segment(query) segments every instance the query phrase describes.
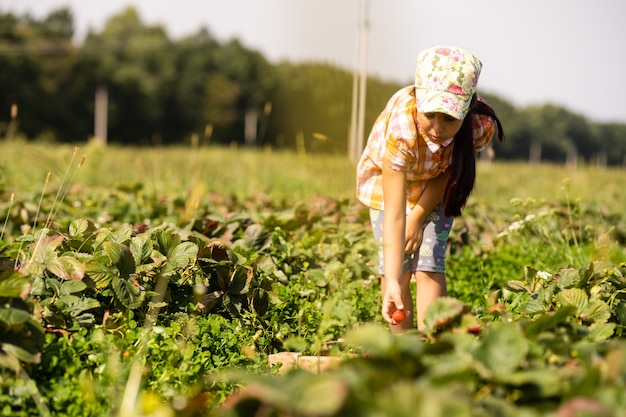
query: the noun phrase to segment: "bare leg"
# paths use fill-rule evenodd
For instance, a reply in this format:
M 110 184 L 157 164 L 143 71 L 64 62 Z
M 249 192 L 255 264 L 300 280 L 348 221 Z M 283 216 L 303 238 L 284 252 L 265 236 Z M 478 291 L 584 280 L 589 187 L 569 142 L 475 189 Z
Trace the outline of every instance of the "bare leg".
M 416 284 L 417 326 L 419 330 L 423 330 L 425 328 L 424 321 L 425 313 L 430 304 L 440 297 L 447 296 L 446 274 L 442 273 L 421 271 L 417 271 L 415 274 Z
M 390 328 L 393 333 L 401 333 L 402 331 L 409 330 L 414 328 L 414 309 L 413 298 L 411 292 L 410 285 L 412 274 L 411 272 L 405 272 L 402 277 L 401 287 L 402 293 L 402 300 L 404 305 L 405 319 L 400 323 L 396 325 L 390 325 Z M 383 294 L 385 293 L 386 285 L 386 280 L 383 274 L 381 277 L 381 289 Z

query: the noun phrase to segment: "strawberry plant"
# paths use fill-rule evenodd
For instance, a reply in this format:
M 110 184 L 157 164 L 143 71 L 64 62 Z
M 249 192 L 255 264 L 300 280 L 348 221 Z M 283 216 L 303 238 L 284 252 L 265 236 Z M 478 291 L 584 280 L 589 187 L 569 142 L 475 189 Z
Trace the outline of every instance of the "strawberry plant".
M 37 318 L 36 304 L 29 294 L 31 285 L 27 278 L 18 272 L 4 269 L 0 274 L 0 373 L 9 370 L 18 374 L 22 372 L 22 364 L 35 364 L 39 363 L 44 334 L 43 329 Z
M 6 221 L 0 241 L 0 408 L 5 415 L 254 415 L 402 415 L 561 416 L 586 411 L 600 415 L 624 414 L 625 348 L 621 342 L 626 314 L 621 215 L 608 209 L 594 210 L 568 198 L 557 203 L 516 200 L 508 208 L 495 210 L 479 198 L 471 200 L 465 217 L 455 221 L 448 260 L 449 298 L 442 298 L 427 311 L 427 330 L 392 336 L 380 316 L 380 283 L 375 273 L 377 248 L 369 230 L 367 210 L 346 198 L 315 197 L 302 199 L 206 193 L 202 183 L 167 189 L 156 178 L 152 184 L 122 183 L 101 188 L 61 186 L 58 194 L 46 190 L 39 197 L 23 194 L 0 207 Z M 268 365 L 268 355 L 285 351 L 306 355 L 337 355 L 345 358 L 336 367 L 317 375 L 297 368 L 283 375 Z

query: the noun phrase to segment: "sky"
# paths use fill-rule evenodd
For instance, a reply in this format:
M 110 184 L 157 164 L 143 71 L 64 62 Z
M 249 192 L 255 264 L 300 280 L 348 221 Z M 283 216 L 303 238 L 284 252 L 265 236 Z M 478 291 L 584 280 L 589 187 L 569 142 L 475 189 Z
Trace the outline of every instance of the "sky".
M 623 21 L 626 16 L 626 0 L 264 0 L 0 0 L 0 12 L 27 13 L 39 19 L 61 7 L 69 7 L 74 15 L 77 43 L 91 30 L 100 31 L 107 19 L 130 6 L 136 8 L 144 24 L 162 24 L 172 40 L 196 33 L 203 26 L 218 39 L 224 41 L 236 38 L 246 47 L 261 52 L 270 62 L 325 62 L 351 70 L 358 67 L 358 30 L 368 18 L 367 45 L 365 57 L 367 73 L 387 80 L 411 84 L 418 51 L 436 45 L 456 45 L 472 52 L 484 62 L 478 90 L 496 95 L 520 107 L 532 105 L 555 104 L 594 121 L 626 123 L 626 25 Z

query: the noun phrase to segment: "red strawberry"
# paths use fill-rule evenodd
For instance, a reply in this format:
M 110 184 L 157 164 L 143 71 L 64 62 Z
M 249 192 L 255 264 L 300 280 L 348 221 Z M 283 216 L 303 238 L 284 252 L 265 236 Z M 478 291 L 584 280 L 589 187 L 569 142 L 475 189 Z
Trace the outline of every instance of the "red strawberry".
M 402 322 L 405 318 L 405 314 L 403 310 L 395 310 L 392 315 L 392 319 L 397 323 L 398 323 Z
M 468 331 L 472 334 L 476 335 L 480 334 L 481 330 L 479 326 L 475 325 L 473 325 L 468 327 Z

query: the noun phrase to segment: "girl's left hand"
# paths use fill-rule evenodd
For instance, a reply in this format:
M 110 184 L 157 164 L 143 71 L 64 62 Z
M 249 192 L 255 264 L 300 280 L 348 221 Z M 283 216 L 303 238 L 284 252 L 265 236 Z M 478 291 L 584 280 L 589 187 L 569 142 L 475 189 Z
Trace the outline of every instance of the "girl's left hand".
M 407 220 L 405 235 L 405 254 L 412 254 L 418 251 L 418 250 L 421 245 L 423 237 L 423 225 L 418 223 L 418 224 L 409 221 L 408 217 Z

